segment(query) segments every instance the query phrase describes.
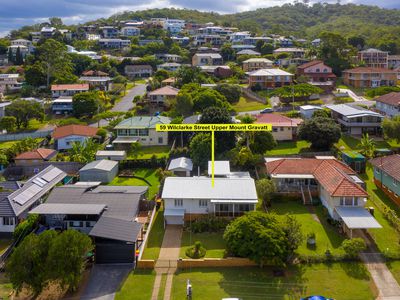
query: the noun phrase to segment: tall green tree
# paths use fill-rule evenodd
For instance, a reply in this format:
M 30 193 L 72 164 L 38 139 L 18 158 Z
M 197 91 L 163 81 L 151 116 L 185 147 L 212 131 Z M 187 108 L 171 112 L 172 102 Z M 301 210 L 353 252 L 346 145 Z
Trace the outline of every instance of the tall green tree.
M 338 142 L 341 136 L 341 130 L 339 125 L 335 123 L 331 118 L 316 117 L 305 121 L 300 125 L 299 130 L 298 137 L 307 141 L 311 142 L 311 148 L 318 150 L 323 150 L 325 151 L 330 149 L 334 143 Z
M 272 180 L 268 179 L 260 179 L 256 181 L 256 188 L 258 197 L 263 201 L 263 204 L 265 208 L 269 206 L 272 198 L 272 193 L 276 192 L 276 188 L 275 184 Z
M 87 117 L 91 118 L 96 114 L 100 113 L 103 109 L 99 93 L 95 91 L 87 91 L 89 92 L 84 92 L 73 95 L 73 110 L 74 116 L 78 118 Z
M 46 85 L 49 87 L 52 80 L 56 80 L 57 82 L 64 83 L 73 82 L 77 78 L 72 74 L 73 68 L 70 56 L 68 55 L 66 46 L 63 44 L 53 39 L 47 39 L 42 45 L 38 46 L 36 50 L 38 54 L 37 56 L 38 60 L 42 64 L 45 71 L 46 77 Z
M 100 149 L 100 145 L 96 143 L 93 139 L 87 139 L 86 141 L 82 143 L 78 142 L 74 142 L 72 143 L 72 147 L 68 152 L 70 160 L 76 162 L 85 163 L 85 164 L 95 160 L 96 152 Z
M 376 148 L 376 144 L 374 140 L 371 138 L 370 138 L 368 133 L 367 133 L 363 135 L 358 146 L 361 148 L 361 153 L 368 158 L 372 158 L 374 156 Z
M 14 100 L 11 104 L 6 107 L 5 111 L 7 116 L 13 116 L 16 120 L 16 124 L 17 128 L 27 128 L 30 120 L 35 118 L 41 121 L 44 117 L 44 113 L 43 109 L 40 104 L 34 101 L 22 100 Z
M 176 112 L 181 115 L 185 117 L 190 116 L 193 112 L 193 100 L 191 94 L 184 92 L 179 92 L 176 99 L 175 108 Z
M 203 168 L 206 168 L 209 160 L 211 160 L 211 135 L 208 133 L 198 133 L 191 139 L 189 149 L 190 147 L 190 157 L 192 158 L 194 165 L 199 166 Z
M 391 119 L 387 118 L 383 119 L 382 125 L 383 131 L 386 138 L 395 140 L 398 143 L 400 143 L 400 116 L 396 116 Z

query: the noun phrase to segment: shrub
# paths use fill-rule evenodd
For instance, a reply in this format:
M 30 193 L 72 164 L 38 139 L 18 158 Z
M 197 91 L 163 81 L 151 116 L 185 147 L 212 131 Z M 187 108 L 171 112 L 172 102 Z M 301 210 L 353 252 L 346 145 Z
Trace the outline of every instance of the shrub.
M 290 118 L 299 118 L 300 116 L 300 112 L 298 111 L 293 110 L 285 113 L 284 114 L 284 115 Z
M 219 218 L 212 216 L 207 216 L 200 218 L 193 221 L 187 226 L 187 229 L 193 233 L 212 232 L 217 232 L 222 231 L 225 229 L 229 222 L 227 219 Z
M 379 87 L 367 90 L 365 93 L 365 95 L 372 98 L 374 97 L 381 96 L 387 94 L 391 92 L 400 92 L 400 88 L 399 87 L 381 86 L 383 87 Z
M 100 136 L 102 139 L 103 141 L 107 136 L 107 131 L 103 128 L 99 128 L 96 134 L 96 135 Z
M 34 215 L 29 215 L 27 219 L 18 224 L 14 231 L 13 236 L 15 240 L 17 240 L 24 237 L 30 233 L 34 230 L 38 223 L 39 217 L 39 215 L 32 214 Z
M 361 252 L 366 249 L 366 245 L 364 240 L 361 238 L 355 238 L 351 239 L 347 239 L 343 241 L 341 246 L 349 258 L 356 258 L 360 252 Z
M 185 253 L 186 255 L 187 256 L 191 258 L 196 259 L 204 257 L 206 253 L 206 249 L 203 247 L 201 242 L 200 241 L 196 241 L 194 245 L 188 248 Z

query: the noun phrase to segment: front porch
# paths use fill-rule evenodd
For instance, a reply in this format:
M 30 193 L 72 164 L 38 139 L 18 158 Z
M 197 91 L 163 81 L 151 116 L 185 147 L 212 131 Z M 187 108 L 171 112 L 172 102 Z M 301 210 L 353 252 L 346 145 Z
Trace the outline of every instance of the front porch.
M 220 202 L 222 201 L 210 200 L 213 205 L 213 209 L 212 213 L 214 216 L 223 217 L 239 217 L 245 214 L 246 212 L 253 211 L 256 209 L 256 202 L 244 202 L 246 201 L 235 203 L 231 203 L 233 202 L 228 203 Z

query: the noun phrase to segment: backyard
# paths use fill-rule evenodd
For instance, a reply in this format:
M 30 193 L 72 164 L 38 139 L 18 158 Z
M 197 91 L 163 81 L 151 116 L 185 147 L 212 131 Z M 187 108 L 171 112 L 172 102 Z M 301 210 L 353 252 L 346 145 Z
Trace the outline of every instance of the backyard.
M 160 208 L 156 213 L 151 230 L 149 234 L 149 237 L 142 256 L 142 259 L 147 260 L 147 259 L 152 260 L 157 260 L 158 258 L 163 239 L 164 235 L 164 223 L 163 208 Z
M 353 150 L 358 151 L 362 149 L 359 147 L 360 139 L 347 135 L 342 135 L 342 136 L 338 143 L 334 144 L 338 149 L 345 150 Z M 386 148 L 390 149 L 393 148 L 400 147 L 400 144 L 398 144 L 394 141 L 382 140 L 377 140 L 376 142 L 375 140 L 376 148 Z
M 321 264 L 292 266 L 287 268 L 284 276 L 274 276 L 273 268 L 208 268 L 185 270 L 179 270 L 174 277 L 172 291 L 172 300 L 186 299 L 186 280 L 190 279 L 193 289 L 193 300 L 200 299 L 220 299 L 226 297 L 237 297 L 244 300 L 259 299 L 296 299 L 312 295 L 322 295 L 339 300 L 362 300 L 375 299 L 376 294 L 374 286 L 364 265 L 359 263 L 334 263 L 329 265 Z
M 149 193 L 148 198 L 152 200 L 158 192 L 160 183 L 156 174 L 156 169 L 134 169 L 133 174 L 138 177 L 144 178 L 144 179 L 128 177 L 115 177 L 113 181 L 108 185 L 121 186 L 149 186 Z M 150 185 L 145 181 L 146 180 L 152 185 Z
M 257 101 L 252 100 L 244 97 L 240 97 L 240 100 L 236 103 L 232 105 L 232 106 L 236 112 L 240 112 L 253 111 L 261 110 L 267 107 L 270 107 L 270 105 L 264 104 Z
M 300 141 L 295 141 L 279 142 L 275 148 L 271 150 L 266 152 L 267 157 L 268 156 L 273 156 L 286 155 L 284 156 L 290 155 L 297 154 L 308 151 L 311 144 L 311 143 L 308 142 L 303 140 L 298 140 Z
M 225 243 L 223 239 L 223 232 L 213 233 L 193 233 L 185 230 L 182 235 L 181 248 L 180 253 L 180 257 L 184 258 L 188 258 L 185 253 L 186 249 L 193 245 L 196 241 L 200 241 L 205 249 L 207 250 L 206 253 L 205 258 L 223 258 L 225 253 Z
M 128 158 L 131 159 L 149 159 L 154 155 L 158 158 L 160 158 L 167 157 L 170 151 L 171 146 L 166 145 L 168 146 L 154 146 L 144 147 L 144 146 L 139 149 L 137 153 L 128 153 Z
M 339 234 L 338 229 L 328 224 L 326 218 L 322 205 L 308 208 L 299 201 L 281 201 L 272 203 L 272 210 L 282 217 L 286 214 L 293 216 L 299 221 L 302 227 L 302 232 L 305 237 L 310 233 L 315 233 L 316 239 L 316 247 L 310 248 L 307 244 L 306 237 L 300 246 L 297 251 L 298 254 L 307 256 L 324 255 L 328 248 L 333 255 L 338 254 L 336 255 L 344 254 L 340 247 L 345 237 Z
M 387 265 L 393 275 L 399 284 L 400 284 L 400 261 L 398 260 L 396 261 L 391 261 L 387 262 Z

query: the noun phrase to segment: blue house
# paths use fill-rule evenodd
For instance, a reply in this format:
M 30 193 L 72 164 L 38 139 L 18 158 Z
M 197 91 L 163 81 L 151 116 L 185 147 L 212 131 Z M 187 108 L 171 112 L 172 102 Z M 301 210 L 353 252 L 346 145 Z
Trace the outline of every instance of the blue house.
M 374 169 L 374 180 L 375 184 L 383 190 L 396 204 L 400 205 L 400 155 L 397 154 L 387 156 L 374 158 L 370 162 Z

